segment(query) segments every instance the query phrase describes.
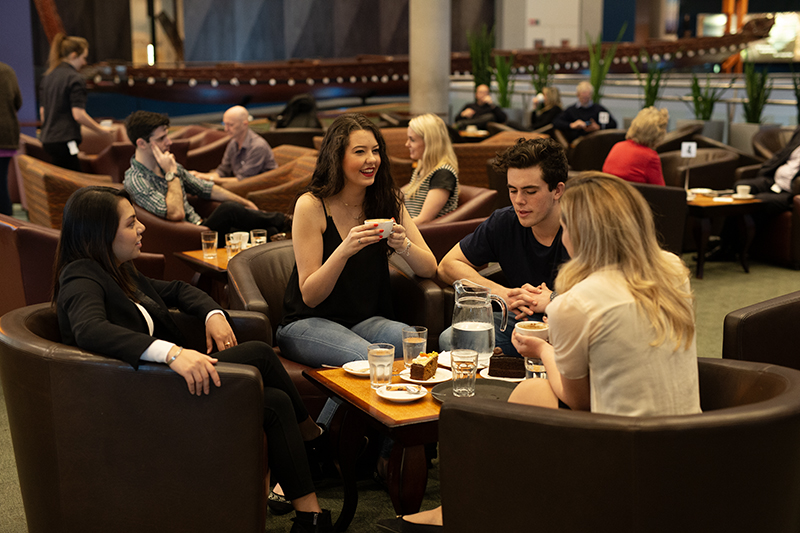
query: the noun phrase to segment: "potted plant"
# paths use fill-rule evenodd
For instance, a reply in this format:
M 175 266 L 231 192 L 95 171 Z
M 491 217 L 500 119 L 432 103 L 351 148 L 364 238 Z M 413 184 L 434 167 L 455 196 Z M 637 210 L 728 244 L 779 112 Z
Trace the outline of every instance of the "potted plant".
M 593 99 L 594 103 L 599 103 L 602 97 L 602 87 L 612 63 L 612 60 L 616 53 L 617 48 L 628 24 L 624 22 L 614 43 L 607 48 L 603 54 L 603 45 L 601 35 L 598 36 L 596 44 L 593 42 L 591 36 L 587 33 L 588 48 L 590 59 L 590 82 L 593 88 Z
M 494 58 L 495 65 L 494 72 L 498 90 L 498 99 L 497 104 L 506 112 L 508 119 L 516 122 L 520 122 L 522 118 L 523 109 L 513 109 L 511 106 L 511 99 L 513 95 L 515 81 L 513 78 L 511 69 L 514 62 L 514 56 L 512 54 L 508 56 L 495 55 Z
M 766 67 L 758 73 L 753 62 L 745 62 L 744 68 L 745 88 L 747 99 L 743 103 L 744 113 L 746 122 L 731 124 L 729 143 L 732 146 L 753 155 L 752 138 L 761 128 L 763 110 L 772 89 L 772 82 L 768 76 Z
M 701 133 L 705 136 L 721 142 L 723 142 L 724 122 L 717 120 L 711 120 L 715 105 L 722 97 L 725 91 L 731 87 L 733 80 L 726 86 L 720 87 L 712 87 L 710 78 L 710 74 L 707 74 L 705 87 L 701 88 L 699 80 L 697 76 L 693 74 L 690 94 L 692 103 L 691 108 L 695 118 L 694 120 L 680 120 L 676 121 L 676 127 L 680 127 L 686 124 L 700 122 L 704 122 L 704 127 Z
M 491 55 L 494 45 L 494 27 L 489 31 L 484 23 L 478 32 L 467 31 L 467 38 L 470 50 L 470 55 L 472 66 L 472 71 L 475 87 L 484 84 L 491 87 L 492 70 L 490 63 Z
M 795 73 L 792 65 L 790 62 L 790 66 L 793 84 L 796 97 L 796 102 L 798 115 L 797 120 L 799 126 L 800 124 L 800 73 Z
M 538 58 L 538 62 L 536 66 L 528 67 L 528 71 L 531 76 L 531 82 L 536 93 L 541 93 L 543 89 L 551 84 L 553 76 L 550 58 L 551 58 L 551 54 L 540 54 Z
M 644 96 L 643 108 L 654 106 L 660 96 L 662 77 L 664 73 L 664 69 L 660 68 L 657 63 L 651 61 L 648 63 L 646 76 L 643 78 L 642 74 L 632 59 L 628 59 L 629 64 L 636 75 L 638 81 L 642 85 Z

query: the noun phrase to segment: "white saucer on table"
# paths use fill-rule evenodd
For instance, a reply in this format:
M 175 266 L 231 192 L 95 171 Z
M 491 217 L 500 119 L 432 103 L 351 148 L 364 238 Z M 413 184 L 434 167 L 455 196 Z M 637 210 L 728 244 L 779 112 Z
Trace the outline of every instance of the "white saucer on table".
M 756 197 L 752 194 L 742 194 L 744 195 L 737 194 L 733 194 L 730 196 L 734 199 L 741 200 L 752 199 Z
M 483 369 L 479 372 L 480 376 L 486 379 L 495 380 L 505 381 L 510 382 L 521 382 L 525 380 L 525 378 L 512 378 L 493 376 L 489 375 L 489 367 Z
M 404 391 L 397 391 L 387 390 L 387 386 L 384 385 L 376 390 L 376 393 L 382 398 L 392 402 L 403 403 L 415 401 L 424 397 L 428 394 L 428 390 L 424 387 L 419 387 L 419 391 L 415 393 Z
M 417 384 L 426 385 L 431 385 L 440 383 L 452 379 L 452 372 L 444 368 L 437 368 L 436 373 L 429 380 L 418 380 L 410 378 L 410 369 L 406 369 L 400 372 L 399 377 L 405 381 Z
M 439 365 L 447 368 L 451 368 L 451 360 L 449 351 L 439 352 L 438 361 Z M 479 359 L 478 364 L 478 368 L 484 368 L 488 366 L 490 356 L 483 359 Z
M 690 187 L 689 192 L 696 195 L 709 195 L 715 192 L 713 191 L 715 190 L 708 188 L 691 188 Z
M 349 374 L 360 377 L 369 377 L 369 362 L 366 360 L 356 360 L 344 364 L 342 368 Z

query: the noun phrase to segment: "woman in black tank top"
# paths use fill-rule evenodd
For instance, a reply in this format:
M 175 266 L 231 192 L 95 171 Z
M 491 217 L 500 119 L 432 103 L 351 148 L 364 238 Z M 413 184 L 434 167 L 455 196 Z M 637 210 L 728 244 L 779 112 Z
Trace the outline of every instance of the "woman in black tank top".
M 277 340 L 284 357 L 312 366 L 324 364 L 340 365 L 356 359 L 366 359 L 368 344 L 375 342 L 388 342 L 396 345 L 396 355 L 402 354 L 402 323 L 394 321 L 389 282 L 388 255 L 400 252 L 414 272 L 421 277 L 430 277 L 436 272 L 436 261 L 402 203 L 401 196 L 391 177 L 384 141 L 377 127 L 361 114 L 347 114 L 338 118 L 328 130 L 322 144 L 316 168 L 307 191 L 298 198 L 294 213 L 293 234 L 296 265 L 288 285 L 284 301 L 284 320 L 277 333 Z M 367 220 L 392 218 L 395 223 L 391 229 Z

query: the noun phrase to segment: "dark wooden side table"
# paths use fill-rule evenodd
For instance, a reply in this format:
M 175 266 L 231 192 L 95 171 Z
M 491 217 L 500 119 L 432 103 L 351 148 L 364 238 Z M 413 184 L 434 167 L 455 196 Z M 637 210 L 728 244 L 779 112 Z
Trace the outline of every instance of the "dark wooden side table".
M 197 273 L 193 279 L 193 284 L 208 294 L 225 309 L 229 308 L 226 289 L 227 281 L 227 268 L 228 262 L 227 253 L 225 248 L 217 248 L 217 255 L 215 259 L 204 259 L 202 250 L 198 250 L 174 252 L 174 255 L 192 267 Z
M 342 369 L 305 369 L 304 376 L 330 396 L 344 401 L 337 412 L 330 436 L 344 482 L 344 498 L 342 510 L 335 524 L 336 531 L 345 531 L 353 519 L 358 501 L 355 471 L 356 461 L 363 446 L 363 437 L 367 426 L 371 426 L 394 441 L 388 469 L 387 484 L 395 512 L 399 514 L 411 514 L 419 511 L 427 483 L 427 464 L 425 454 L 425 444 L 437 442 L 440 405 L 430 394 L 419 400 L 411 403 L 395 403 L 382 398 L 370 387 L 369 378 L 351 376 Z M 395 362 L 395 374 L 404 368 L 402 360 Z M 402 382 L 396 374 L 392 382 Z
M 748 252 L 755 233 L 755 227 L 752 215 L 762 208 L 762 201 L 755 199 L 742 200 L 734 199 L 730 202 L 715 201 L 713 197 L 698 194 L 693 200 L 687 202 L 689 216 L 695 218 L 694 233 L 697 249 L 696 279 L 702 279 L 706 254 L 711 230 L 711 219 L 719 217 L 737 217 L 740 234 L 740 262 L 745 271 L 749 273 Z

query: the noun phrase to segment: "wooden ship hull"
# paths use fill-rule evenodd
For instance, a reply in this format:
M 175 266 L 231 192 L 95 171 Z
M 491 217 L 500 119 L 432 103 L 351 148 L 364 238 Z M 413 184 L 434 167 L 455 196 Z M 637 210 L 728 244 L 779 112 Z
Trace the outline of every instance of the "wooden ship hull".
M 91 91 L 122 93 L 132 96 L 167 101 L 213 104 L 242 104 L 284 102 L 296 94 L 309 93 L 318 99 L 402 95 L 408 94 L 409 66 L 408 56 L 364 55 L 345 59 L 306 59 L 258 63 L 229 62 L 224 63 L 139 66 L 128 64 L 98 64 L 86 68 L 87 85 Z M 666 68 L 686 68 L 707 63 L 720 63 L 737 54 L 751 42 L 767 37 L 772 24 L 772 19 L 760 19 L 749 22 L 741 32 L 720 37 L 704 37 L 643 43 L 619 43 L 610 72 L 632 72 L 627 58 L 656 62 Z M 537 65 L 542 57 L 548 55 L 554 73 L 578 73 L 589 69 L 589 47 L 548 47 L 531 50 L 494 50 L 495 55 L 514 55 L 514 67 L 519 75 Z M 469 52 L 452 53 L 451 74 L 468 74 L 471 69 Z M 605 42 L 604 50 L 613 45 Z

